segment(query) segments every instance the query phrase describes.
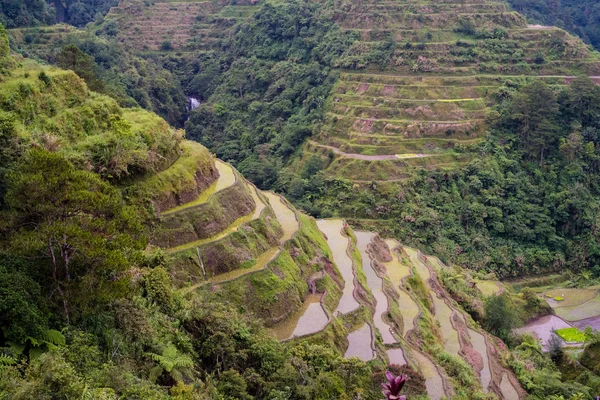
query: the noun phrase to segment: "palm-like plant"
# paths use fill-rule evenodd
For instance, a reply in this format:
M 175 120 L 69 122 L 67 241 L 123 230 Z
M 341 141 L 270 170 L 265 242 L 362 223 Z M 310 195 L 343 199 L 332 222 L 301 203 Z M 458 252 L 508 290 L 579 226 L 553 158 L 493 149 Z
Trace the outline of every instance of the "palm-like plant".
M 147 353 L 158 365 L 153 368 L 150 372 L 150 380 L 155 381 L 163 372 L 167 372 L 176 382 L 182 382 L 184 377 L 191 378 L 192 374 L 192 369 L 194 365 L 193 361 L 190 356 L 184 354 L 180 354 L 174 345 L 170 344 L 163 350 L 161 355 L 153 353 Z
M 394 376 L 391 372 L 387 371 L 386 374 L 387 382 L 382 383 L 383 390 L 382 391 L 385 396 L 386 396 L 386 400 L 406 400 L 406 395 L 400 395 L 400 392 L 404 386 L 407 380 L 407 376 L 405 375 Z

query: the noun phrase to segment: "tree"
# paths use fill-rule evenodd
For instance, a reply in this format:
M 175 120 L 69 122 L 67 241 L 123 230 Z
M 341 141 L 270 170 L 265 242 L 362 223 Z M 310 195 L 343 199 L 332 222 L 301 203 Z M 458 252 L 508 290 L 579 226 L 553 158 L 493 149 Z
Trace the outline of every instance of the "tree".
M 518 318 L 515 311 L 516 309 L 512 304 L 511 300 L 508 294 L 504 293 L 500 295 L 489 297 L 485 303 L 485 326 L 487 330 L 504 340 L 510 339 L 511 332 L 518 322 Z
M 74 71 L 77 75 L 83 79 L 91 90 L 101 92 L 105 90 L 105 85 L 98 77 L 95 71 L 96 67 L 96 63 L 92 57 L 86 54 L 73 44 L 70 44 L 62 48 L 63 49 L 56 55 L 56 62 L 57 66 Z
M 141 224 L 132 210 L 124 205 L 119 192 L 92 172 L 78 170 L 63 156 L 34 148 L 25 154 L 9 177 L 9 190 L 7 194 L 9 235 L 12 251 L 24 258 L 37 261 L 39 266 L 38 282 L 45 287 L 46 295 L 61 306 L 63 315 L 68 321 L 71 314 L 70 303 L 92 307 L 125 294 L 128 280 L 123 273 L 130 265 L 136 253 L 145 244 L 141 236 Z
M 562 358 L 564 353 L 563 348 L 563 343 L 559 336 L 554 332 L 553 332 L 551 337 L 548 343 L 548 352 L 550 357 L 554 363 L 558 363 Z
M 558 103 L 555 95 L 551 88 L 541 80 L 535 80 L 534 82 L 522 88 L 514 97 L 510 111 L 511 118 L 516 122 L 516 127 L 519 133 L 520 144 L 526 154 L 535 159 L 539 159 L 541 164 L 547 155 L 549 149 L 556 148 L 557 136 L 557 126 L 556 119 L 558 115 Z

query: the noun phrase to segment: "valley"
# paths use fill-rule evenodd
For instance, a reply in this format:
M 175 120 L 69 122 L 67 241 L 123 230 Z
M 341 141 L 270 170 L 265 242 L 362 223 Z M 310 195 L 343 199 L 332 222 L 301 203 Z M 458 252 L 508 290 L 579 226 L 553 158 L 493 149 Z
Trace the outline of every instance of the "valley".
M 68 25 L 12 24 L 7 36 L 0 30 L 0 385 L 0 397 L 26 399 L 43 392 L 44 398 L 240 400 L 381 399 L 385 373 L 409 376 L 402 393 L 412 400 L 578 400 L 591 398 L 600 388 L 598 333 L 600 322 L 598 245 L 600 174 L 600 53 L 560 28 L 531 23 L 505 3 L 493 0 L 396 1 L 372 0 L 319 2 L 123 0 L 79 29 Z

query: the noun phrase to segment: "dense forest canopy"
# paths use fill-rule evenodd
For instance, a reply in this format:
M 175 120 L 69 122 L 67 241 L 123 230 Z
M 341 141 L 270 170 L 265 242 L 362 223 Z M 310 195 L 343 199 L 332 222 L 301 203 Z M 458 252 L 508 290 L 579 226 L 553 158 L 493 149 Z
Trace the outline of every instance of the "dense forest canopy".
M 4 0 L 0 5 L 0 22 L 8 28 L 44 25 L 50 25 L 57 22 L 65 22 L 77 26 L 83 26 L 92 21 L 105 15 L 111 7 L 118 5 L 118 0 L 56 0 L 50 3 L 46 0 Z
M 533 21 L 540 24 L 558 26 L 582 37 L 586 42 L 591 43 L 594 47 L 599 48 L 600 44 L 600 8 L 597 2 L 584 0 L 510 0 L 509 3 L 518 11 L 524 14 Z
M 391 229 L 395 234 L 420 246 L 425 245 L 434 253 L 465 266 L 490 270 L 504 276 L 568 269 L 591 269 L 600 277 L 600 267 L 597 217 L 599 188 L 597 131 L 600 126 L 600 88 L 588 78 L 578 78 L 566 89 L 556 89 L 538 81 L 522 84 L 507 81 L 498 91 L 499 102 L 490 118 L 492 129 L 489 138 L 479 145 L 478 155 L 466 168 L 452 172 L 425 172 L 396 187 L 392 194 L 375 184 L 362 191 L 350 191 L 351 183 L 340 180 L 325 180 L 318 174 L 308 172 L 281 185 L 289 196 L 320 216 L 349 215 L 354 217 L 397 221 Z M 324 167 L 328 159 L 317 159 L 305 168 Z

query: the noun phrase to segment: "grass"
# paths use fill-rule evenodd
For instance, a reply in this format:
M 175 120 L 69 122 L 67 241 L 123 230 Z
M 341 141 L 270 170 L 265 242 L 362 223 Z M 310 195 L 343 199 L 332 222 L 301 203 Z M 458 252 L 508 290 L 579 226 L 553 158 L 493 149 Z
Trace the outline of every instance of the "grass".
M 584 342 L 586 338 L 585 336 L 579 329 L 575 328 L 562 328 L 564 329 L 559 329 L 555 331 L 557 334 L 567 342 L 572 342 L 570 343 L 579 342 Z
M 594 298 L 597 294 L 597 290 L 586 289 L 566 288 L 556 288 L 547 291 L 544 293 L 545 297 L 554 299 L 556 301 L 561 303 L 552 305 L 554 307 L 567 307 L 576 306 L 584 303 Z

